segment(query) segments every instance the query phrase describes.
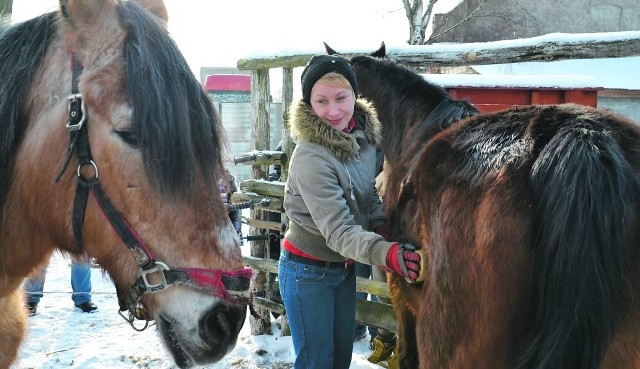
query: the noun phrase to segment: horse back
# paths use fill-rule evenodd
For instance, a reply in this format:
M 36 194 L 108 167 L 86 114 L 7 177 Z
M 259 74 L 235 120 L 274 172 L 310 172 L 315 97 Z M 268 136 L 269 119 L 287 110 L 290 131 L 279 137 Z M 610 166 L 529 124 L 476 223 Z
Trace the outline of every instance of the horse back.
M 403 298 L 415 316 L 418 353 L 421 368 L 595 368 L 636 368 L 640 357 L 637 343 L 640 335 L 640 308 L 632 298 L 640 285 L 640 190 L 640 126 L 615 115 L 588 107 L 566 104 L 522 107 L 468 118 L 441 132 L 428 142 L 414 160 L 398 188 L 397 206 L 390 216 L 393 234 L 404 230 L 413 241 L 428 249 L 430 263 L 428 280 L 421 286 L 404 286 Z

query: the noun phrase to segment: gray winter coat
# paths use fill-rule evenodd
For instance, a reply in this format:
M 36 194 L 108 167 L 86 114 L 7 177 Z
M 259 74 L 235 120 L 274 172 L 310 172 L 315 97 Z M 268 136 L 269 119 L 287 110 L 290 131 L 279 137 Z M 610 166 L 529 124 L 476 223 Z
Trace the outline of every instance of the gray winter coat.
M 377 234 L 369 231 L 385 222 L 383 208 L 374 186 L 376 171 L 376 147 L 380 142 L 380 124 L 373 106 L 364 99 L 357 99 L 354 116 L 360 128 L 351 133 L 343 133 L 329 126 L 314 114 L 310 106 L 301 100 L 291 108 L 291 133 L 296 145 L 289 164 L 289 173 L 285 187 L 284 208 L 289 219 L 289 226 L 285 236 L 294 246 L 306 253 L 326 261 L 340 262 L 347 258 L 371 265 L 385 265 L 386 255 L 392 244 Z

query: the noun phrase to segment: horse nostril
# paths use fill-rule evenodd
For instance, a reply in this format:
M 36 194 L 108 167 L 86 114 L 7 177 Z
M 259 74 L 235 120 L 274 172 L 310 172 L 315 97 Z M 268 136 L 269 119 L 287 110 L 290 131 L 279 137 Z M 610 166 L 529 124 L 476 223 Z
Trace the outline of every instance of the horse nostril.
M 226 346 L 235 342 L 239 332 L 243 325 L 246 315 L 246 307 L 244 306 L 219 304 L 208 312 L 199 322 L 199 332 L 202 339 L 213 347 L 221 345 Z

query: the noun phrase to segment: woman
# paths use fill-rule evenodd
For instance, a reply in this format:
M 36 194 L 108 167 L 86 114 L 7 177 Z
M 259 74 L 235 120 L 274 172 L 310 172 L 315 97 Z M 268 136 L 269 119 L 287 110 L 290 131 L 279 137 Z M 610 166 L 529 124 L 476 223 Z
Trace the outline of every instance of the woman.
M 352 354 L 355 310 L 355 261 L 371 265 L 379 265 L 403 275 L 414 283 L 420 275 L 419 255 L 413 252 L 411 245 L 388 242 L 381 236 L 369 230 L 384 226 L 384 216 L 381 203 L 374 186 L 376 146 L 380 140 L 380 124 L 372 105 L 363 99 L 357 99 L 358 90 L 355 72 L 348 60 L 340 56 L 318 55 L 310 60 L 302 74 L 302 99 L 291 107 L 291 133 L 296 145 L 290 161 L 289 173 L 285 187 L 284 208 L 289 220 L 289 226 L 283 241 L 278 274 L 280 289 L 290 326 L 296 359 L 294 365 L 296 369 L 349 368 Z

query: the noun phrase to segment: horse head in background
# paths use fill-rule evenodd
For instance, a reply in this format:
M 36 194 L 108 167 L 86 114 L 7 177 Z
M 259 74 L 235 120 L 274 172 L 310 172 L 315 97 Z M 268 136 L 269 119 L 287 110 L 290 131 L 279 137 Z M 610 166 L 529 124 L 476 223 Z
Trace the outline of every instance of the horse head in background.
M 121 311 L 130 310 L 126 319 L 156 320 L 159 333 L 180 368 L 216 362 L 233 348 L 246 317 L 251 269 L 244 269 L 239 243 L 216 188 L 217 179 L 223 174 L 222 153 L 225 144 L 221 122 L 210 100 L 166 30 L 166 10 L 161 0 L 118 1 L 112 0 L 61 0 L 59 10 L 15 25 L 0 27 L 0 206 L 2 210 L 0 221 L 0 368 L 7 368 L 14 362 L 27 325 L 21 281 L 56 250 L 75 255 L 88 253 L 107 271 L 117 287 Z
M 582 368 L 629 369 L 640 366 L 640 303 L 636 297 L 640 292 L 640 126 L 620 116 L 604 111 L 575 104 L 522 106 L 495 113 L 478 115 L 463 102 L 454 101 L 445 90 L 385 57 L 385 45 L 370 55 L 352 57 L 361 96 L 373 101 L 383 126 L 383 147 L 389 174 L 383 198 L 393 239 L 419 245 L 428 256 L 427 280 L 421 284 L 407 284 L 401 277 L 390 273 L 388 282 L 398 320 L 398 352 L 401 368 L 502 369 Z

